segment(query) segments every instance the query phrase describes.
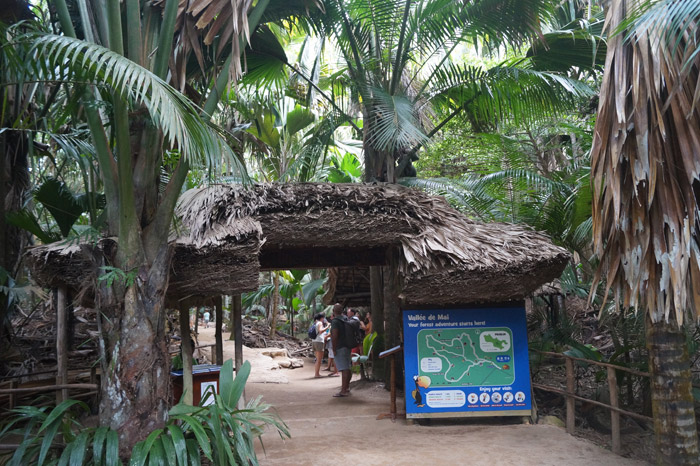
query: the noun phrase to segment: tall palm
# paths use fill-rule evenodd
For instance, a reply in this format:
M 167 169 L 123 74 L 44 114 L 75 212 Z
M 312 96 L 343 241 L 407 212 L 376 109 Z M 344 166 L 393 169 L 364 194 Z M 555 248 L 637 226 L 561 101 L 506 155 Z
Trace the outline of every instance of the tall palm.
M 602 264 L 597 277 L 606 281 L 619 305 L 643 310 L 647 317 L 647 338 L 652 376 L 652 398 L 657 444 L 657 460 L 665 464 L 698 464 L 698 446 L 688 354 L 682 330 L 683 321 L 700 317 L 700 252 L 698 248 L 700 221 L 700 130 L 699 85 L 700 55 L 697 48 L 697 33 L 700 20 L 700 4 L 689 0 L 645 3 L 619 0 L 611 3 L 606 19 L 608 31 L 629 27 L 609 40 L 592 156 L 594 240 Z M 640 8 L 646 12 L 636 24 L 628 22 Z
M 459 64 L 456 54 L 468 42 L 483 50 L 496 50 L 500 47 L 517 47 L 538 34 L 540 21 L 550 13 L 553 3 L 546 0 L 511 1 L 505 0 L 466 3 L 449 0 L 424 1 L 406 0 L 334 0 L 325 3 L 325 12 L 319 20 L 326 36 L 332 37 L 347 67 L 351 100 L 359 105 L 362 118 L 366 179 L 394 181 L 414 158 L 417 150 L 455 116 L 464 113 L 473 124 L 483 126 L 506 119 L 521 120 L 553 110 L 571 96 L 586 93 L 586 87 L 559 75 L 537 71 L 527 59 L 515 65 L 509 62 L 489 68 Z
M 119 268 L 134 279 L 106 287 L 107 280 L 99 281 L 96 299 L 98 305 L 103 369 L 100 422 L 119 431 L 124 455 L 145 434 L 163 425 L 169 404 L 168 357 L 164 335 L 164 297 L 168 284 L 168 270 L 172 252 L 167 240 L 175 204 L 191 167 L 198 164 L 216 166 L 230 149 L 226 145 L 226 133 L 208 123 L 228 85 L 240 73 L 239 54 L 248 32 L 254 30 L 270 1 L 261 0 L 249 11 L 250 1 L 227 2 L 231 20 L 226 23 L 227 38 L 211 30 L 222 25 L 210 9 L 200 9 L 206 2 L 185 2 L 166 0 L 157 4 L 138 0 L 94 2 L 86 9 L 86 1 L 75 2 L 80 15 L 70 16 L 67 0 L 55 0 L 54 4 L 64 36 L 39 36 L 34 43 L 36 58 L 47 78 L 65 82 L 72 94 L 80 98 L 81 114 L 85 115 L 95 149 L 107 201 L 108 235 L 117 238 L 118 249 L 114 256 L 103 258 L 103 264 Z M 84 36 L 84 40 L 76 38 L 76 29 Z M 178 22 L 178 11 L 187 18 Z M 160 177 L 163 171 L 170 172 L 168 177 Z M 204 117 L 195 104 L 202 105 Z M 213 34 L 217 40 L 209 41 L 208 36 Z M 205 59 L 197 54 L 204 50 Z M 198 27 L 191 27 L 193 18 Z

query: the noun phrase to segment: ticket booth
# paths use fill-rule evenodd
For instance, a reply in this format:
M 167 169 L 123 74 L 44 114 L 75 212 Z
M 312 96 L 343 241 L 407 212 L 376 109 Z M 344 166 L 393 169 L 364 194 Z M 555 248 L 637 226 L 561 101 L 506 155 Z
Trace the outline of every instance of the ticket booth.
M 197 406 L 208 391 L 212 391 L 217 394 L 219 393 L 219 375 L 221 366 L 217 365 L 211 365 L 204 364 L 200 365 L 194 365 L 192 370 L 193 376 L 193 404 Z M 173 404 L 176 404 L 181 399 L 183 392 L 183 370 L 170 371 L 173 384 Z M 211 404 L 215 401 L 212 396 L 207 400 L 206 405 Z

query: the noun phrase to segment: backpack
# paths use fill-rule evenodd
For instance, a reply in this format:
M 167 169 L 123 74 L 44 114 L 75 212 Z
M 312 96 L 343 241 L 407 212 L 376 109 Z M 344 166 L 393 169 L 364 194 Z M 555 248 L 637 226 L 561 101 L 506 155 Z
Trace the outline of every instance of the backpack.
M 351 349 L 356 347 L 362 344 L 363 338 L 364 333 L 360 327 L 359 321 L 355 319 L 347 319 L 347 318 L 343 320 L 344 326 L 344 340 L 345 346 Z
M 314 340 L 317 336 L 317 330 L 315 324 L 316 322 L 314 321 L 308 331 L 308 335 L 310 339 Z

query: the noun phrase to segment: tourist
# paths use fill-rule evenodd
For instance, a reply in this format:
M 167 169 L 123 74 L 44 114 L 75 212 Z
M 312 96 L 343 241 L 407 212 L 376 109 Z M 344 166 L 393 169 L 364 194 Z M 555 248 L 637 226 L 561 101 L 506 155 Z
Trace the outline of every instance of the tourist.
M 328 367 L 324 370 L 332 372 L 327 376 L 340 376 L 340 375 L 335 364 L 333 349 L 332 344 L 332 338 L 330 330 L 330 323 L 329 327 L 325 334 L 325 346 L 328 351 Z
M 205 328 L 208 328 L 209 323 L 210 319 L 210 314 L 209 310 L 205 310 L 204 314 L 203 315 L 203 319 Z
M 365 329 L 365 334 L 369 336 L 372 332 L 372 326 L 371 311 L 367 311 L 364 317 Z
M 363 334 L 365 334 L 366 328 L 365 324 L 359 317 L 354 309 L 348 307 L 347 311 L 347 315 L 348 319 L 353 319 L 358 322 Z M 358 354 L 363 354 L 362 341 L 359 345 L 351 349 L 351 353 Z
M 326 332 L 330 326 L 325 320 L 325 316 L 323 313 L 319 313 L 314 316 L 314 324 L 316 331 L 316 336 L 312 342 L 313 350 L 316 356 L 315 367 L 315 378 L 321 378 L 320 371 L 324 352 L 325 336 Z
M 337 369 L 341 374 L 341 387 L 339 392 L 333 395 L 335 397 L 346 397 L 350 395 L 349 385 L 351 377 L 351 359 L 350 348 L 346 347 L 344 335 L 345 331 L 344 327 L 346 318 L 343 315 L 343 306 L 337 302 L 333 307 L 333 318 L 331 324 L 331 333 L 332 345 L 335 358 L 335 362 Z

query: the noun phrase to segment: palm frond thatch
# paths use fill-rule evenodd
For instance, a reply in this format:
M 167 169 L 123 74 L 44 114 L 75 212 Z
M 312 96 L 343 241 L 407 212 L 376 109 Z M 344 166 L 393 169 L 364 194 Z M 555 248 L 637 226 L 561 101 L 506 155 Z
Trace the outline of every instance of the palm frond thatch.
M 256 185 L 249 188 L 238 185 L 215 185 L 188 191 L 181 197 L 177 210 L 176 233 L 170 236 L 174 251 L 168 296 L 177 298 L 192 295 L 210 295 L 257 289 L 257 275 L 261 266 L 259 258 L 284 257 L 285 251 L 303 250 L 333 260 L 338 251 L 375 250 L 380 256 L 387 247 L 399 247 L 402 252 L 400 268 L 406 284 L 404 292 L 407 302 L 441 304 L 520 299 L 559 274 L 570 257 L 565 250 L 553 245 L 545 236 L 524 227 L 506 224 L 484 224 L 470 220 L 449 206 L 443 198 L 429 195 L 421 191 L 390 184 L 329 184 L 302 183 Z M 47 253 L 55 247 L 49 244 L 30 253 L 36 259 L 32 267 L 42 277 L 61 277 L 60 267 L 68 267 L 72 259 L 66 255 L 61 262 Z M 85 279 L 79 277 L 68 285 L 74 286 Z

